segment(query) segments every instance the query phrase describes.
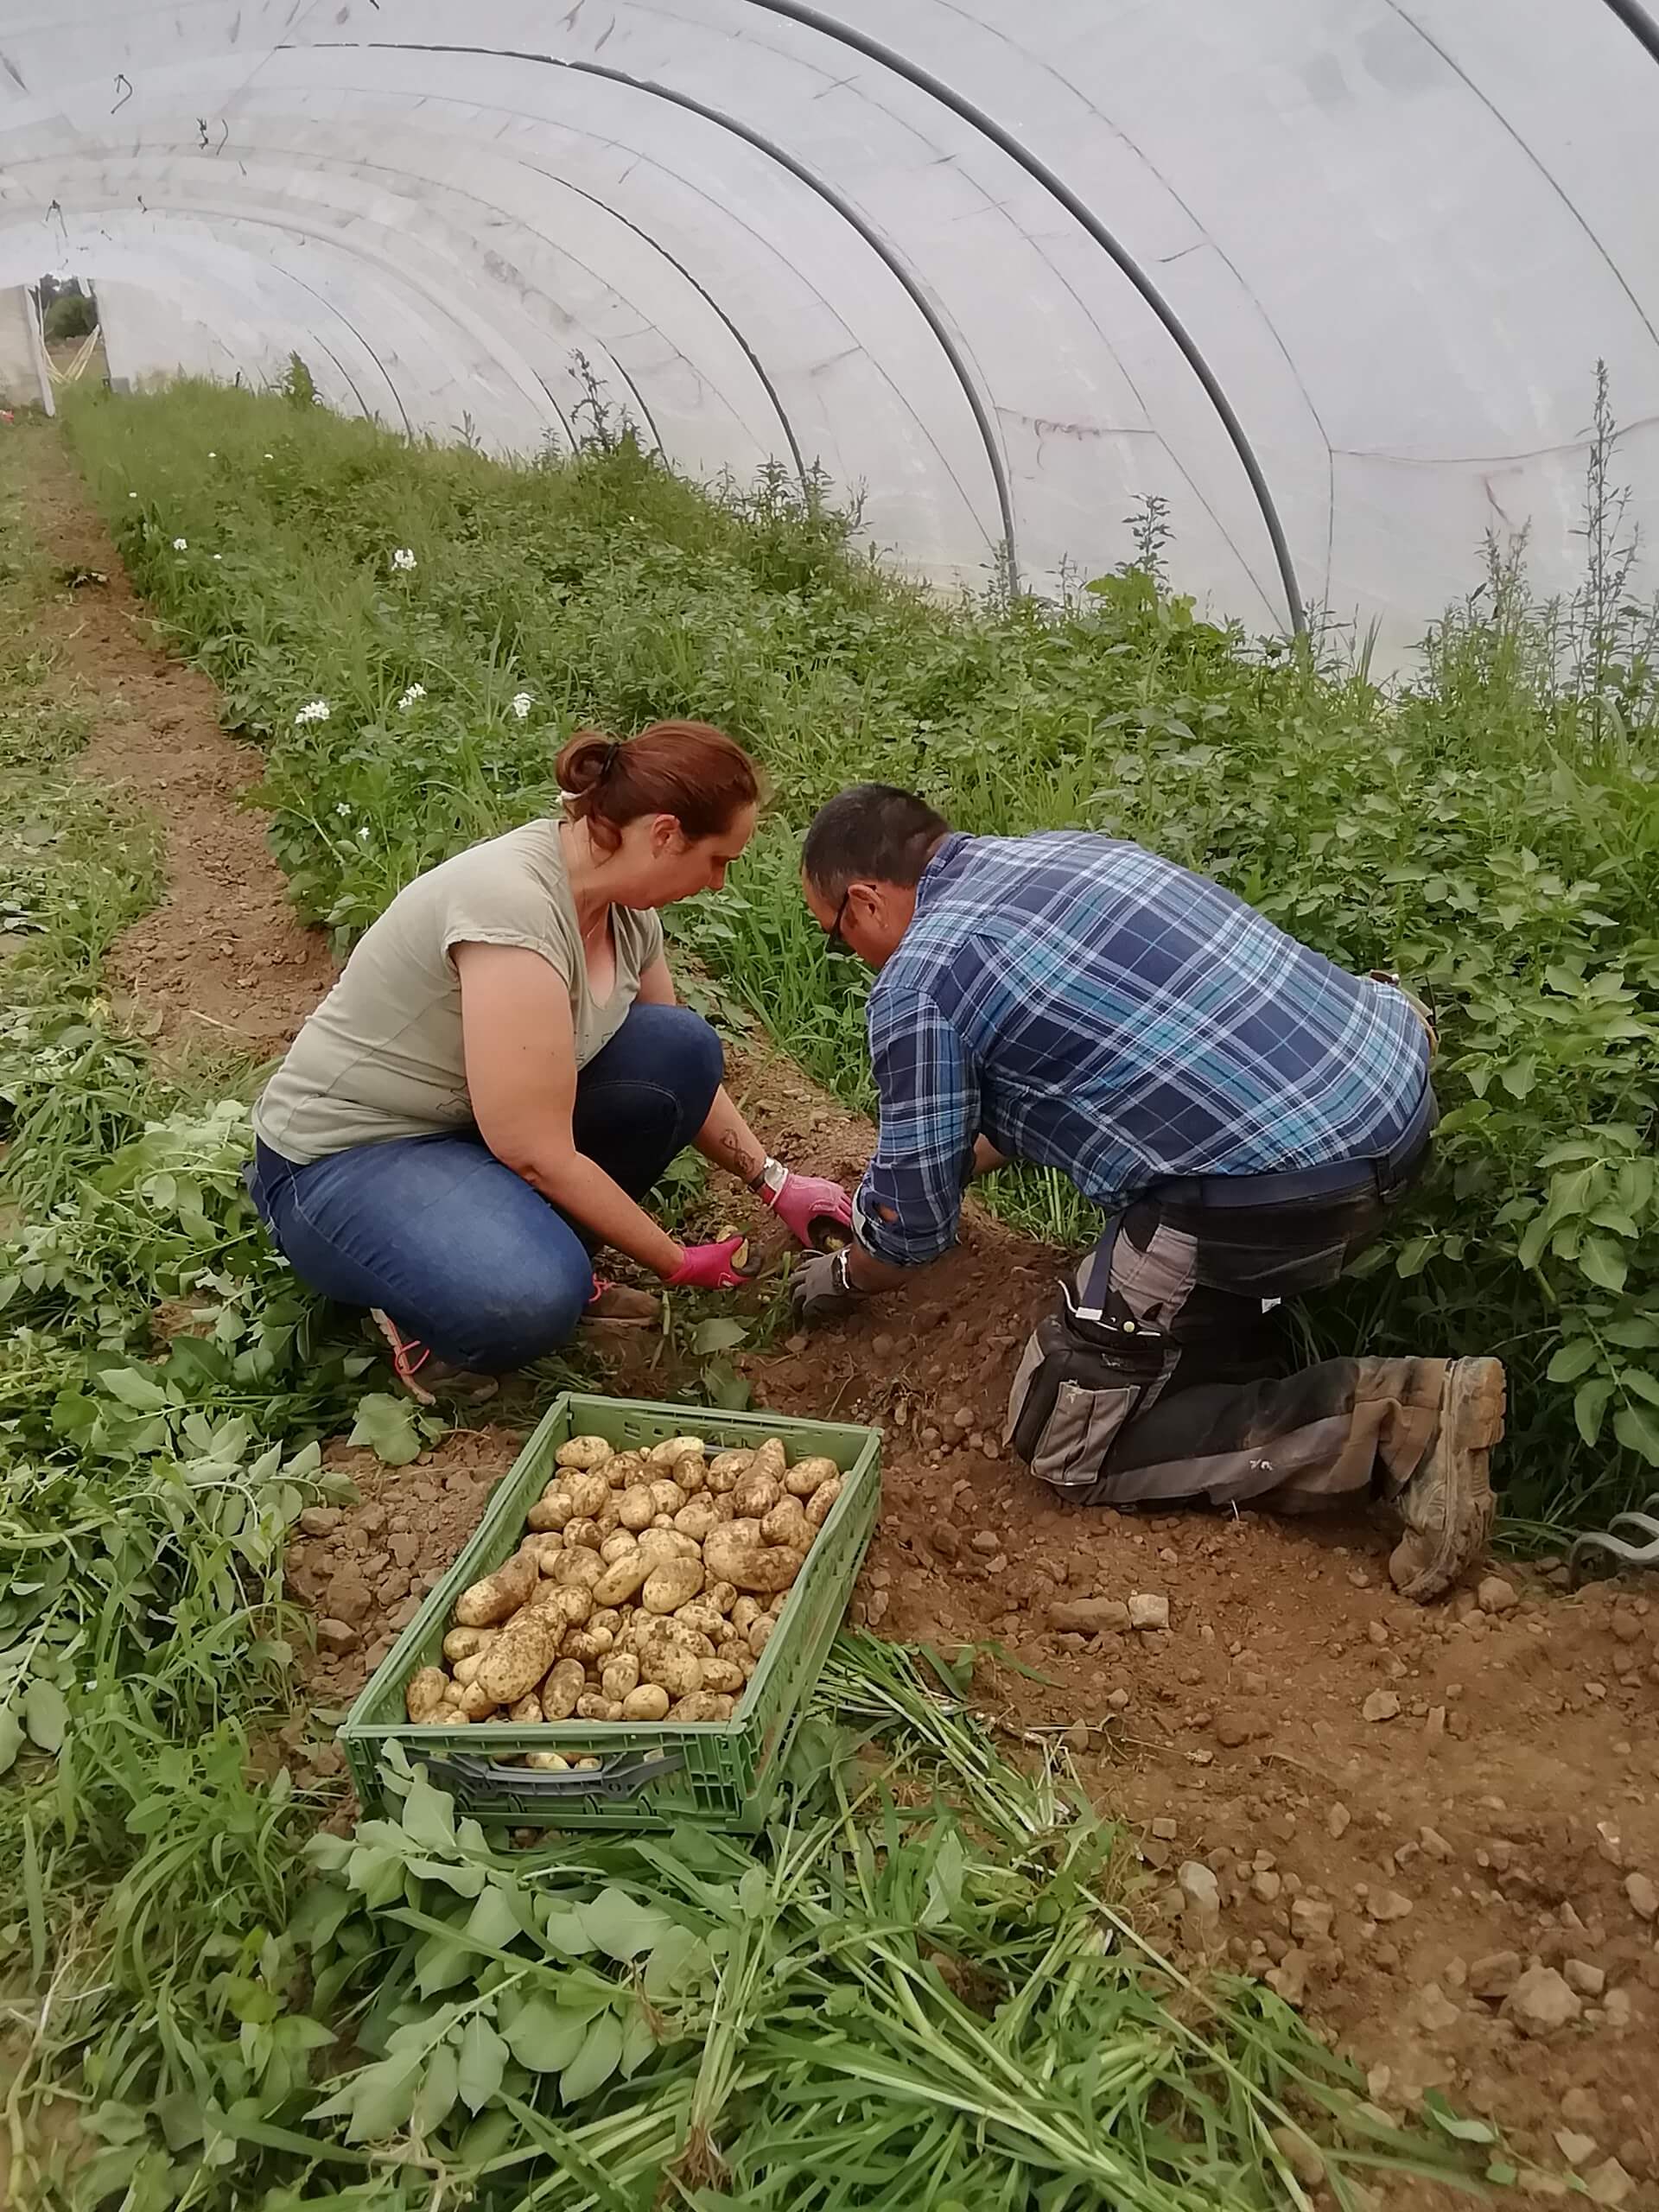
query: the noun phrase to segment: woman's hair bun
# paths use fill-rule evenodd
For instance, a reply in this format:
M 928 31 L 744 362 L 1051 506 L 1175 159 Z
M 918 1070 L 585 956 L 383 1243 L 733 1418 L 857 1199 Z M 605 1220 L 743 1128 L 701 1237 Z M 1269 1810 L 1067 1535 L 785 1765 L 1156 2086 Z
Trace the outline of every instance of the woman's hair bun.
M 556 776 L 560 789 L 575 796 L 591 792 L 605 775 L 620 747 L 604 735 L 592 732 L 578 732 L 563 747 L 556 763 Z

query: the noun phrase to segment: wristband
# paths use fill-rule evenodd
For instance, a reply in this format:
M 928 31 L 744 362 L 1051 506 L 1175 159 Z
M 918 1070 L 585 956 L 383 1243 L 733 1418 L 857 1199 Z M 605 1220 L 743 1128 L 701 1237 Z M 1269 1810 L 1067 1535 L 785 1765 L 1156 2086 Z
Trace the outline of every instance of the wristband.
M 774 1200 L 780 1194 L 788 1178 L 788 1171 L 782 1162 L 767 1154 L 760 1170 L 747 1182 L 747 1190 L 758 1195 L 767 1194 Z
M 830 1265 L 831 1281 L 836 1291 L 855 1297 L 871 1294 L 852 1280 L 849 1265 L 852 1245 L 844 1245 L 834 1253 Z

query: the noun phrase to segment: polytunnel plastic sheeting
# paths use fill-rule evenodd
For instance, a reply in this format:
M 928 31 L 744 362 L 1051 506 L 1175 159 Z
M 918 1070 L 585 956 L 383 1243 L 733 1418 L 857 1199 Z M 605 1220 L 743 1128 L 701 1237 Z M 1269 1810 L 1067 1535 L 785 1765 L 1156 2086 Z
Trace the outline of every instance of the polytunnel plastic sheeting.
M 210 363 L 264 378 L 298 349 L 331 404 L 512 451 L 570 438 L 589 374 L 676 463 L 703 475 L 819 463 L 862 496 L 869 534 L 899 560 L 942 582 L 983 579 L 1006 536 L 1017 574 L 1041 589 L 1126 557 L 1130 509 L 1148 493 L 1168 499 L 1176 582 L 1252 625 L 1288 626 L 1297 596 L 1370 626 L 1395 654 L 1476 576 L 1482 534 L 1527 528 L 1541 588 L 1573 584 L 1595 361 L 1608 362 L 1635 521 L 1659 521 L 1659 201 L 1643 187 L 1659 106 L 1659 36 L 1640 0 L 873 0 L 817 10 L 786 0 L 0 0 L 0 283 L 60 266 L 111 286 L 111 346 L 137 374 Z

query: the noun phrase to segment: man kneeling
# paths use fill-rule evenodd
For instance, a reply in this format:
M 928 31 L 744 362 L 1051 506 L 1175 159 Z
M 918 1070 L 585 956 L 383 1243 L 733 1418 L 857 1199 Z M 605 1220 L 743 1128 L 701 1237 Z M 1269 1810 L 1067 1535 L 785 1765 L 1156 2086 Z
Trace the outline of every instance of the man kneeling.
M 1427 1160 L 1435 1116 L 1427 1018 L 1392 978 L 1349 976 L 1217 885 L 1135 845 L 1077 830 L 997 840 L 961 835 L 917 797 L 868 784 L 843 792 L 819 810 L 803 848 L 804 893 L 824 931 L 880 972 L 868 1009 L 880 1138 L 855 1204 L 855 1243 L 799 1270 L 795 1295 L 803 1319 L 816 1323 L 903 1283 L 954 1243 L 964 1188 L 974 1174 L 1014 1159 L 1057 1167 L 1110 1215 L 1103 1235 L 1025 1348 L 1010 1392 L 1007 1439 L 1036 1474 L 1075 1502 L 1122 1506 L 1247 1502 L 1294 1511 L 1381 1497 L 1404 1522 L 1389 1567 L 1397 1587 L 1419 1601 L 1443 1594 L 1484 1549 L 1494 1510 L 1487 1460 L 1503 1430 L 1504 1372 L 1496 1358 L 1337 1358 L 1284 1376 L 1272 1317 L 1282 1300 L 1327 1285 L 1379 1234 Z

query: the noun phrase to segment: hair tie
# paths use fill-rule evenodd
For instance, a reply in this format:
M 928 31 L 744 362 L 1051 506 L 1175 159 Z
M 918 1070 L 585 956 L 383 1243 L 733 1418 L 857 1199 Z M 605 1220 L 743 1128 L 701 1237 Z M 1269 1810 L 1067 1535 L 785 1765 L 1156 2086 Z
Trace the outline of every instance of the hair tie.
M 622 750 L 622 741 L 613 741 L 608 744 L 596 781 L 603 780 L 609 775 Z

